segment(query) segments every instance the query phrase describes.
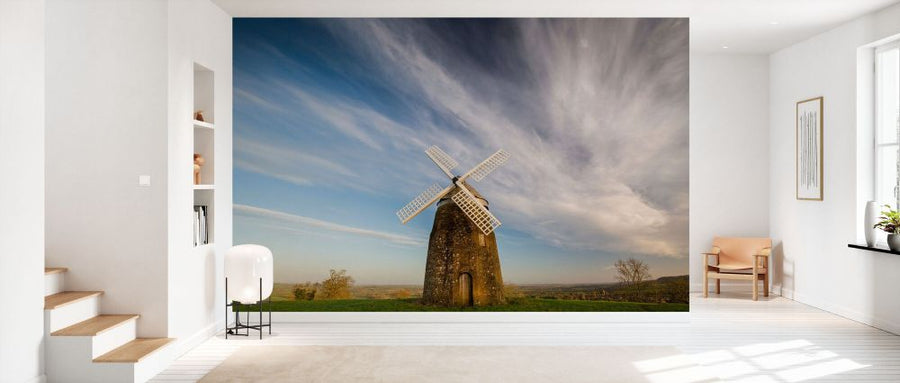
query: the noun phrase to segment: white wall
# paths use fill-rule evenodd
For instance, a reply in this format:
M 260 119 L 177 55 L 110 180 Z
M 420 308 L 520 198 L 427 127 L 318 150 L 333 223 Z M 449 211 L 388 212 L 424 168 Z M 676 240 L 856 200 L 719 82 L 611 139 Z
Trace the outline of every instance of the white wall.
M 160 1 L 86 1 L 48 0 L 46 16 L 47 82 L 46 160 L 46 260 L 48 265 L 67 267 L 66 288 L 82 290 L 103 290 L 102 310 L 107 313 L 139 313 L 138 336 L 168 336 L 167 177 L 167 3 Z M 138 175 L 151 175 L 151 186 L 138 186 Z
M 900 282 L 896 276 L 900 266 L 900 256 L 848 249 L 846 244 L 857 242 L 864 201 L 871 198 L 871 188 L 861 184 L 871 183 L 870 171 L 871 161 L 858 153 L 859 148 L 867 148 L 867 142 L 858 142 L 859 137 L 872 137 L 866 133 L 870 126 L 858 123 L 857 102 L 866 100 L 857 98 L 857 76 L 871 69 L 857 67 L 858 47 L 900 32 L 900 4 L 861 18 L 770 55 L 770 114 L 770 232 L 777 244 L 774 274 L 784 296 L 895 332 L 900 332 L 900 302 L 895 298 Z M 801 100 L 824 95 L 824 202 L 795 200 L 794 135 L 795 103 Z
M 207 0 L 112 1 L 108 0 L 80 1 L 50 0 L 47 7 L 47 264 L 69 267 L 67 288 L 105 291 L 101 309 L 107 313 L 139 313 L 138 336 L 170 336 L 184 341 L 199 333 L 211 334 L 217 319 L 222 321 L 222 255 L 231 243 L 231 17 Z M 190 122 L 193 110 L 193 62 L 216 70 L 216 192 L 217 203 L 215 252 L 194 253 L 191 240 L 193 127 Z M 138 186 L 139 175 L 150 175 L 151 186 Z
M 182 351 L 211 335 L 216 328 L 224 328 L 224 287 L 223 254 L 232 244 L 232 171 L 231 167 L 232 99 L 232 21 L 230 16 L 207 0 L 169 0 L 169 7 L 169 162 L 169 252 L 171 269 L 170 310 L 174 315 L 174 336 L 180 339 Z M 208 159 L 208 163 L 214 163 L 215 197 L 214 247 L 192 247 L 192 211 L 193 202 L 192 181 L 193 127 L 190 122 L 193 114 L 193 66 L 195 62 L 214 71 L 215 151 L 215 160 Z
M 701 291 L 703 265 L 700 253 L 709 250 L 714 236 L 768 236 L 769 177 L 768 160 L 769 153 L 768 108 L 768 58 L 764 55 L 691 54 L 690 71 L 690 237 L 689 248 L 692 291 Z
M 45 104 L 44 81 L 44 1 L 18 0 L 0 0 L 0 181 L 0 295 L 4 313 L 0 333 L 0 382 L 26 382 L 39 380 L 42 375 L 44 232 L 44 111 Z

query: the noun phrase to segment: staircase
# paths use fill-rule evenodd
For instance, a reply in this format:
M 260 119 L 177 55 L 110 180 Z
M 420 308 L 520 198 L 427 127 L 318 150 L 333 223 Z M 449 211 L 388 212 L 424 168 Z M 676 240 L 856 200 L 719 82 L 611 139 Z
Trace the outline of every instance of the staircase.
M 64 280 L 67 268 L 45 268 L 45 297 L 44 320 L 46 373 L 49 383 L 62 382 L 145 382 L 165 368 L 174 358 L 172 347 L 165 347 L 175 339 L 167 338 L 136 338 L 137 314 L 100 314 L 102 291 L 64 291 Z

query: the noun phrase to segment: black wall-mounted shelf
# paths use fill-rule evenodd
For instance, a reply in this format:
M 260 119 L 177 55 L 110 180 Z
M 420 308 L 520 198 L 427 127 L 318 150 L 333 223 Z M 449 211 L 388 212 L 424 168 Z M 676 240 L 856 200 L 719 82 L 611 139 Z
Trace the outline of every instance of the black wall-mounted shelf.
M 893 251 L 886 247 L 878 246 L 877 245 L 872 247 L 866 245 L 852 244 L 848 244 L 848 247 L 861 250 L 865 250 L 884 253 L 895 254 L 900 255 L 900 252 Z

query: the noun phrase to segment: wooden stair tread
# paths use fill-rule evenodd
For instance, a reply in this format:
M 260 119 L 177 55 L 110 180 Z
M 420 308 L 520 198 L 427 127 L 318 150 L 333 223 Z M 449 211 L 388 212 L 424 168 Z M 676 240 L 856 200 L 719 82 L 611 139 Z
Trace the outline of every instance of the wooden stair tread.
M 44 309 L 47 310 L 53 309 L 73 303 L 85 299 L 103 294 L 103 291 L 68 291 L 50 295 L 45 297 L 45 305 Z
M 53 336 L 95 336 L 129 321 L 134 320 L 140 316 L 136 314 L 127 314 L 123 315 L 100 315 L 56 331 L 50 334 Z
M 45 267 L 45 275 L 60 273 L 63 273 L 68 271 L 68 269 L 63 267 Z
M 96 358 L 92 362 L 99 363 L 136 363 L 175 340 L 172 338 L 138 338 L 130 342 Z

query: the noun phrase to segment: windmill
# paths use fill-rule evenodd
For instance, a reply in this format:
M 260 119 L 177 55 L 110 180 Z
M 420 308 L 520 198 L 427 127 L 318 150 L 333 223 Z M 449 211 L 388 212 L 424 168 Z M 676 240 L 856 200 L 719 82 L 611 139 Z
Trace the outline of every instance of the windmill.
M 502 148 L 460 177 L 451 172 L 459 164 L 437 146 L 431 146 L 425 152 L 452 182 L 442 189 L 439 184 L 433 184 L 396 213 L 403 225 L 437 202 L 437 209 L 429 241 L 423 296 L 423 303 L 450 306 L 484 305 L 503 303 L 503 285 L 496 239 L 494 230 L 502 224 L 488 209 L 488 201 L 466 181 L 471 178 L 479 182 L 508 160 L 510 156 Z

